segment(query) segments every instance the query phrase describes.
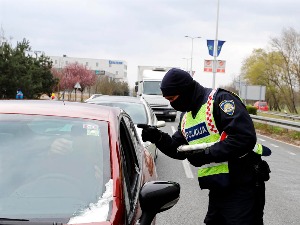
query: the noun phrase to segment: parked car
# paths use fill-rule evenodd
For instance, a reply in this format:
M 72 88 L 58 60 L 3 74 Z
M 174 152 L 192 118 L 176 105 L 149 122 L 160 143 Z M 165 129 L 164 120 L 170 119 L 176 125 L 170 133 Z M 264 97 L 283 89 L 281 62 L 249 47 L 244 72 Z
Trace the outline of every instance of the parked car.
M 263 101 L 258 101 L 254 103 L 254 105 L 258 110 L 259 111 L 269 111 L 269 108 L 267 102 Z
M 104 105 L 116 107 L 119 107 L 125 110 L 129 114 L 133 121 L 135 125 L 140 124 L 145 124 L 153 126 L 161 127 L 165 126 L 165 121 L 158 121 L 155 114 L 148 103 L 145 99 L 141 97 L 123 96 L 116 96 L 102 95 L 102 96 L 86 101 L 87 103 Z M 145 147 L 146 147 L 153 157 L 156 161 L 158 154 L 158 150 L 155 144 L 148 141 L 143 143 Z M 141 141 L 142 139 L 141 134 L 143 129 L 136 127 Z
M 135 225 L 141 217 L 142 225 L 155 224 L 155 214 L 170 208 L 178 201 L 180 188 L 177 183 L 157 181 L 157 174 L 153 159 L 148 151 L 144 147 L 139 138 L 134 125 L 129 115 L 123 110 L 119 108 L 82 103 L 54 101 L 28 100 L 24 101 L 12 100 L 1 100 L 0 105 L 0 171 L 1 175 L 0 184 L 1 195 L 0 202 L 1 207 L 0 214 L 1 221 L 9 221 L 9 224 L 19 224 L 27 221 L 31 224 L 83 224 L 95 222 L 100 225 Z

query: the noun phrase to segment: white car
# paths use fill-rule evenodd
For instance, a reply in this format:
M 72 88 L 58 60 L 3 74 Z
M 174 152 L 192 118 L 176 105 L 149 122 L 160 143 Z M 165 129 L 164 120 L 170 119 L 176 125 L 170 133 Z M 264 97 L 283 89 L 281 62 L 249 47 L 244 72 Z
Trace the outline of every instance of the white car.
M 123 96 L 118 96 L 102 95 L 98 97 L 93 99 L 91 99 L 86 101 L 86 103 L 104 105 L 109 106 L 118 107 L 122 109 L 127 112 L 132 119 L 141 140 L 142 140 L 141 134 L 143 129 L 137 128 L 136 124 L 145 124 L 153 126 L 161 127 L 165 127 L 165 121 L 158 121 L 156 116 L 150 106 L 145 99 L 141 97 Z M 155 161 L 158 155 L 158 150 L 155 145 L 148 141 L 147 142 L 143 142 L 145 146 L 151 154 Z

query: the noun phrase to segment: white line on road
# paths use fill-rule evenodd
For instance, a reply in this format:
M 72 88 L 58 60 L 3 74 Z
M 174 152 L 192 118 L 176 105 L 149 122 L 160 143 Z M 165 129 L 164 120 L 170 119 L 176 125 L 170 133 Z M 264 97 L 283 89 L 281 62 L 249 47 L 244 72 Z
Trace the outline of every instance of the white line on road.
M 259 138 L 258 139 L 263 142 L 266 140 Z
M 194 177 L 189 163 L 187 159 L 186 159 L 182 161 L 183 167 L 187 178 L 189 178 L 193 179 Z M 171 127 L 173 134 L 176 132 L 176 128 L 175 130 L 174 126 L 171 126 Z
M 176 132 L 175 128 L 173 127 L 175 126 L 171 126 L 171 127 L 173 134 Z
M 280 147 L 274 144 L 269 144 L 274 147 Z
M 292 155 L 297 155 L 295 153 L 288 151 L 287 152 Z
M 282 141 L 278 140 L 279 139 L 275 139 L 271 137 L 260 134 L 257 135 L 259 135 L 270 139 L 275 141 L 289 145 L 297 148 L 300 148 L 300 146 L 292 144 Z
M 184 170 L 186 174 L 187 178 L 191 178 L 193 179 L 194 177 L 189 163 L 187 159 L 183 160 L 182 162 L 184 169 Z

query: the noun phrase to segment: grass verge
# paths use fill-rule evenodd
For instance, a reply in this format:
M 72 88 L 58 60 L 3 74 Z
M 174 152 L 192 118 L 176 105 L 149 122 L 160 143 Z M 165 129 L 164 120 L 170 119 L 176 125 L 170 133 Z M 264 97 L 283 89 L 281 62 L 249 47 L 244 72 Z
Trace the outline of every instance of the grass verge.
M 268 136 L 281 141 L 296 145 L 296 146 L 300 146 L 300 132 L 286 129 L 281 127 L 273 126 L 266 124 L 254 122 L 254 125 L 257 133 Z

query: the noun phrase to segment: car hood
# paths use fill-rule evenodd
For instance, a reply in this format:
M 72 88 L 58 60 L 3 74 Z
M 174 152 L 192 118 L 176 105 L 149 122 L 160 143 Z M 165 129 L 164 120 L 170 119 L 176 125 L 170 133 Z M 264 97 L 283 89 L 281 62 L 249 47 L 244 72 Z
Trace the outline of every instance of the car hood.
M 151 106 L 160 107 L 169 107 L 171 108 L 169 101 L 166 99 L 161 95 L 143 95 L 143 97 Z

